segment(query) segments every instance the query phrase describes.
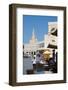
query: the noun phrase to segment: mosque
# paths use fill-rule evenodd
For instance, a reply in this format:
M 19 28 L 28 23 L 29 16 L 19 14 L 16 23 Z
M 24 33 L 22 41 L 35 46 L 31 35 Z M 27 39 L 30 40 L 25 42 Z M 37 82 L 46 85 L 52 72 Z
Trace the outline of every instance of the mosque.
M 42 41 L 38 41 L 35 35 L 35 31 L 33 27 L 33 29 L 32 36 L 30 40 L 29 39 L 29 43 L 25 44 L 24 43 L 24 48 L 23 51 L 24 49 L 24 54 L 32 54 L 30 53 L 34 54 L 38 51 L 41 51 L 49 49 L 52 53 L 52 50 L 56 49 L 55 50 L 57 53 L 57 29 L 58 31 L 57 26 L 57 22 L 48 22 L 48 34 L 44 34 L 44 39 Z

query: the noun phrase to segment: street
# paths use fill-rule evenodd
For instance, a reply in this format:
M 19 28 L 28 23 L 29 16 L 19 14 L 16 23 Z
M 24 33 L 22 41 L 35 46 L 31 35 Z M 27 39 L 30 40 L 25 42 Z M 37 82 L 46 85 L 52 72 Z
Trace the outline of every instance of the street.
M 33 67 L 33 64 L 31 58 L 29 57 L 27 58 L 23 58 L 23 74 L 27 74 L 27 70 L 34 70 L 34 71 L 34 74 L 51 74 L 53 72 L 51 71 L 45 71 L 45 70 L 40 68 L 36 68 L 36 69 L 35 71 Z

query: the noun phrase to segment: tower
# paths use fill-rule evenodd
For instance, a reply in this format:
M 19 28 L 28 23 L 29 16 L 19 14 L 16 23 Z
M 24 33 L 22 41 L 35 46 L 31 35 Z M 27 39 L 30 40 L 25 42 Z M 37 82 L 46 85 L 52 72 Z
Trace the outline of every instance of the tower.
M 34 41 L 35 39 L 35 34 L 34 29 L 33 27 L 32 38 Z
M 30 44 L 35 44 L 37 42 L 37 38 L 36 38 L 34 29 L 33 27 L 32 36 L 32 37 L 30 41 Z

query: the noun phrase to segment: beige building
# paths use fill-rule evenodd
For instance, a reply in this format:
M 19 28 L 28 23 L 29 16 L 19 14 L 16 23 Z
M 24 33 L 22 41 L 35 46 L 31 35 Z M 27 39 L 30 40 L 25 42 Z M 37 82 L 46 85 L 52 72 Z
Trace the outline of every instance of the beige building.
M 28 44 L 24 44 L 24 53 L 27 53 L 36 52 L 36 51 L 38 47 L 37 42 L 38 44 L 38 41 L 36 37 L 34 31 L 34 27 L 33 30 L 32 35 L 31 39 L 30 39 Z

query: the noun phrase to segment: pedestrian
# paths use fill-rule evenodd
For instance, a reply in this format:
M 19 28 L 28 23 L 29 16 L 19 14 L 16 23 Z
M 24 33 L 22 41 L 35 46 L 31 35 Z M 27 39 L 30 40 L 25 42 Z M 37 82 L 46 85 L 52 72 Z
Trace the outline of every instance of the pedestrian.
M 40 54 L 39 52 L 36 56 L 36 63 L 40 63 Z

